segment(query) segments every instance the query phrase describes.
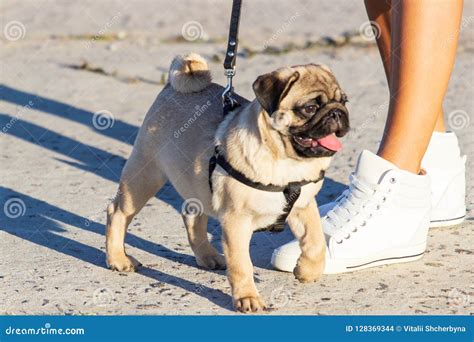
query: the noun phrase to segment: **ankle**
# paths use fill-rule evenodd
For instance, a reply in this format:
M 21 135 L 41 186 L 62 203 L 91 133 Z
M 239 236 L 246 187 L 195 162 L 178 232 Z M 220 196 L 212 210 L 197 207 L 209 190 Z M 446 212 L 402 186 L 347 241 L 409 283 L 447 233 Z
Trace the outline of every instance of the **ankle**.
M 444 124 L 444 119 L 441 117 L 440 119 L 439 117 L 436 123 L 434 128 L 434 132 L 445 133 L 446 131 L 445 122 Z
M 414 174 L 420 174 L 420 168 L 421 168 L 419 160 L 422 158 L 415 158 L 407 153 L 402 153 L 389 151 L 382 149 L 378 151 L 377 155 L 382 158 L 388 161 L 396 166 L 400 169 Z

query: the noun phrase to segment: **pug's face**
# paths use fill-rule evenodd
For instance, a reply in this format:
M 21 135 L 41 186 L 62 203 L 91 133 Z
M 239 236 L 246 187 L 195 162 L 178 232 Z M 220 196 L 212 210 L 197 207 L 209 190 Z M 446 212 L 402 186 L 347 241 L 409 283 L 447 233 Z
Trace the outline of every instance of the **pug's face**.
M 275 71 L 258 77 L 253 86 L 256 97 L 261 106 L 270 117 L 271 127 L 279 132 L 288 154 L 294 156 L 311 158 L 333 156 L 342 146 L 337 138 L 344 136 L 349 131 L 349 124 L 348 111 L 346 107 L 347 97 L 341 89 L 335 78 L 327 67 L 313 64 L 279 69 Z

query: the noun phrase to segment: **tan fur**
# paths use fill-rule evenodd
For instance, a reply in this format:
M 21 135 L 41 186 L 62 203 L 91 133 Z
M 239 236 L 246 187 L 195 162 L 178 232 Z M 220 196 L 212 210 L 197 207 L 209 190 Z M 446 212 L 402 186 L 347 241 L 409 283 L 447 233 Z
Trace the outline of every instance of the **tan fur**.
M 117 199 L 108 209 L 107 238 L 107 263 L 110 268 L 121 271 L 134 271 L 139 263 L 125 254 L 124 243 L 126 228 L 134 216 L 168 179 L 184 199 L 197 198 L 202 204 L 203 212 L 196 216 L 183 214 L 189 240 L 199 266 L 210 268 L 225 268 L 224 259 L 208 241 L 206 228 L 208 215 L 220 220 L 223 231 L 223 244 L 234 304 L 237 310 L 246 312 L 262 310 L 266 306 L 257 291 L 253 278 L 253 267 L 250 259 L 249 244 L 252 233 L 257 229 L 273 223 L 280 214 L 285 202 L 283 194 L 256 190 L 237 181 L 218 166 L 213 174 L 212 181 L 214 190 L 211 195 L 208 183 L 208 163 L 216 143 L 221 144 L 227 159 L 234 167 L 252 180 L 267 184 L 285 185 L 293 181 L 317 179 L 320 172 L 329 166 L 330 158 L 305 158 L 297 156 L 285 134 L 290 124 L 301 124 L 302 120 L 287 110 L 303 99 L 314 86 L 311 82 L 321 82 L 321 88 L 314 91 L 330 97 L 339 87 L 327 70 L 314 65 L 285 68 L 285 74 L 297 70 L 303 77 L 297 81 L 288 95 L 282 102 L 280 113 L 289 122 L 285 125 L 274 116 L 270 117 L 256 100 L 250 103 L 242 98 L 238 98 L 242 106 L 222 120 L 222 110 L 220 98 L 223 88 L 215 84 L 209 84 L 210 74 L 202 62 L 202 57 L 190 56 L 173 60 L 170 72 L 170 85 L 165 86 L 150 109 L 139 132 L 132 154 L 125 166 L 121 179 Z M 289 217 L 290 226 L 300 240 L 303 253 L 295 270 L 295 276 L 302 281 L 313 281 L 320 275 L 324 266 L 325 243 L 314 197 L 320 189 L 322 182 L 305 185 Z M 206 85 L 199 93 L 195 93 L 197 84 Z M 196 111 L 206 106 L 199 116 Z

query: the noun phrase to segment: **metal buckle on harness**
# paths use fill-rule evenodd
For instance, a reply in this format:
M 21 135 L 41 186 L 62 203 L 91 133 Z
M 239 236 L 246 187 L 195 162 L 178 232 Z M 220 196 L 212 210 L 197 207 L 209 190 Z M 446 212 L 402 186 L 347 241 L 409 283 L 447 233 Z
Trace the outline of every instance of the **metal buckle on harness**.
M 231 68 L 233 69 L 224 69 L 224 73 L 227 77 L 227 84 L 222 94 L 222 100 L 223 106 L 229 105 L 230 107 L 228 108 L 233 108 L 238 104 L 236 99 L 233 96 L 233 88 L 232 81 L 233 77 L 235 74 L 235 67 Z

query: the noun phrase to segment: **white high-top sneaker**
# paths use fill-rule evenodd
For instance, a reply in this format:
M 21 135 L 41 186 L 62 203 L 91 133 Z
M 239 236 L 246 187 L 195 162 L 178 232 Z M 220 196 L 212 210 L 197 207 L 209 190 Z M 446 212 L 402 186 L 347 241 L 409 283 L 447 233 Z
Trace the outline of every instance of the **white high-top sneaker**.
M 363 151 L 359 158 L 355 174 L 350 177 L 350 187 L 336 201 L 336 205 L 321 219 L 326 236 L 327 244 L 326 265 L 324 273 L 340 273 L 385 264 L 412 261 L 421 258 L 426 248 L 427 233 L 431 214 L 431 198 L 430 179 L 428 175 L 416 175 L 399 169 L 391 163 L 368 151 Z M 293 241 L 275 250 L 272 256 L 272 264 L 277 269 L 290 272 L 292 271 L 301 252 L 297 241 Z

